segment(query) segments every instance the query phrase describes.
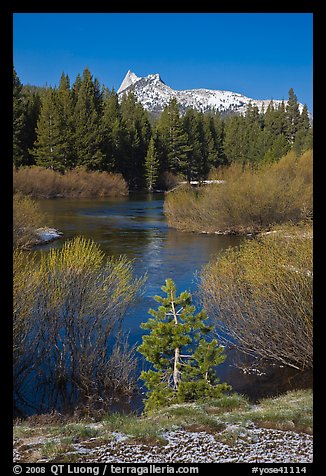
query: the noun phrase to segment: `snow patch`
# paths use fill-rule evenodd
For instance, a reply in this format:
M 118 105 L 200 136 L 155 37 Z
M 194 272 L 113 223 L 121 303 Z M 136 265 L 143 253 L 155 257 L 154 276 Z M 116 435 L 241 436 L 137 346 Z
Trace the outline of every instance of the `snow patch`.
M 94 457 L 98 463 L 114 462 L 119 463 L 204 463 L 212 462 L 217 463 L 221 462 L 258 463 L 282 463 L 286 462 L 297 463 L 305 463 L 312 462 L 313 452 L 313 436 L 288 431 L 254 428 L 247 428 L 245 431 L 235 425 L 228 427 L 225 431 L 234 435 L 235 439 L 231 445 L 223 441 L 223 434 L 221 442 L 219 433 L 215 435 L 204 432 L 189 432 L 181 430 L 164 432 L 161 436 L 167 440 L 167 445 L 129 444 L 123 441 L 110 443 L 105 446 L 94 448 L 91 459 L 81 458 L 82 463 L 94 461 Z
M 35 232 L 36 235 L 40 243 L 46 243 L 55 240 L 59 238 L 63 235 L 63 233 L 53 228 L 45 227 L 43 228 L 38 228 Z

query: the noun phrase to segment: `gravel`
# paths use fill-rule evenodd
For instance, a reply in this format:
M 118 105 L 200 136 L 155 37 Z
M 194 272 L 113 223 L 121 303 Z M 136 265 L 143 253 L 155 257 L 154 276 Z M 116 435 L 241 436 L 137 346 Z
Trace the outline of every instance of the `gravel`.
M 249 428 L 245 428 L 230 424 L 223 432 L 213 433 L 208 433 L 204 431 L 192 431 L 178 430 L 163 432 L 159 440 L 146 443 L 142 440 L 116 432 L 111 432 L 106 436 L 113 439 L 104 443 L 96 438 L 92 438 L 72 445 L 73 449 L 64 454 L 64 461 L 68 463 L 71 454 L 71 462 L 87 463 L 91 462 L 104 463 L 108 462 L 117 463 L 234 463 L 309 463 L 313 461 L 313 437 L 307 434 L 272 429 L 258 428 L 253 425 Z M 14 453 L 13 458 L 14 462 L 48 462 L 52 460 L 41 457 L 40 447 L 49 440 L 44 438 L 32 438 L 27 441 L 20 439 L 15 441 Z
M 164 445 L 130 444 L 130 439 L 127 441 L 120 438 L 103 446 L 90 450 L 88 457 L 81 458 L 79 462 L 86 462 L 145 463 L 223 463 L 229 462 L 250 463 L 256 462 L 267 463 L 305 463 L 312 462 L 313 456 L 313 438 L 309 435 L 271 429 L 261 429 L 255 428 L 237 433 L 231 445 L 218 440 L 219 436 L 203 432 L 174 431 L 161 434 L 168 443 Z

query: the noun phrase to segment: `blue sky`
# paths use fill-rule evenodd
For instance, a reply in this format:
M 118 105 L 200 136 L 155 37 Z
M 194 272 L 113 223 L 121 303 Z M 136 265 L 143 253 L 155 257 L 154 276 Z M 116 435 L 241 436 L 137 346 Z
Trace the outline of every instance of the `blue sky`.
M 69 75 L 71 82 L 87 66 L 100 83 L 117 90 L 129 68 L 138 76 L 145 76 L 152 73 L 159 73 L 163 81 L 174 89 L 209 88 L 235 91 L 256 99 L 287 99 L 289 87 L 293 87 L 299 101 L 307 104 L 312 111 L 313 17 L 311 13 L 95 13 L 15 13 L 14 18 L 14 65 L 22 84 L 53 85 L 58 84 L 62 71 Z

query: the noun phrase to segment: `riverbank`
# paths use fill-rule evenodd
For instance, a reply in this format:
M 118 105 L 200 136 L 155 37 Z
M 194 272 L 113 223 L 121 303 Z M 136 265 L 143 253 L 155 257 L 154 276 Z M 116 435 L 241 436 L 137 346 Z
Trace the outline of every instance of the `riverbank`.
M 35 416 L 21 422 L 17 422 L 14 427 L 14 461 L 22 463 L 59 462 L 77 462 L 164 463 L 237 462 L 284 463 L 311 462 L 313 438 L 312 433 L 312 390 L 301 390 L 289 392 L 276 398 L 262 400 L 258 405 L 249 404 L 245 398 L 237 394 L 202 403 L 175 405 L 146 416 L 115 414 L 108 415 L 99 419 L 65 420 L 58 414 Z
M 179 230 L 205 233 L 246 235 L 269 231 L 271 227 L 290 222 L 294 224 L 310 219 L 313 213 L 312 192 L 312 181 L 313 159 L 312 151 L 307 151 L 298 158 L 292 151 L 277 162 L 264 164 L 260 166 L 244 166 L 235 163 L 218 171 L 219 183 L 213 183 L 197 188 L 185 185 L 166 195 L 164 210 L 169 226 Z

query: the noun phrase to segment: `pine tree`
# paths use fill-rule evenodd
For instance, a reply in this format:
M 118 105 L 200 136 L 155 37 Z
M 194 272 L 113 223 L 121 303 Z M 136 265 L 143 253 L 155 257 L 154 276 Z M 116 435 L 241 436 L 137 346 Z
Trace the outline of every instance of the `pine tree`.
M 245 120 L 245 133 L 243 138 L 244 156 L 244 161 L 253 164 L 257 164 L 263 157 L 265 152 L 262 148 L 263 144 L 262 129 L 262 120 L 257 106 L 253 106 L 250 102 L 246 111 Z
M 131 92 L 124 94 L 121 103 L 121 115 L 122 119 L 121 124 L 123 132 L 123 138 L 122 149 L 120 155 L 119 169 L 131 188 L 142 188 L 145 184 L 145 159 L 151 134 L 151 128 L 147 112 L 137 100 L 135 95 Z
M 206 169 L 204 163 L 207 156 L 206 149 L 204 152 L 204 142 L 203 129 L 201 121 L 200 113 L 191 108 L 188 108 L 183 118 L 183 128 L 187 135 L 187 143 L 188 147 L 186 152 L 187 156 L 185 171 L 186 177 L 189 182 L 192 180 L 197 180 L 205 175 Z
M 304 104 L 300 117 L 299 124 L 299 128 L 303 130 L 307 133 L 310 128 L 310 123 L 308 109 L 306 104 Z
M 224 390 L 231 389 L 227 384 L 219 384 L 214 368 L 225 360 L 223 348 L 219 346 L 216 340 L 209 340 L 208 336 L 212 328 L 204 324 L 208 317 L 204 311 L 195 314 L 195 308 L 192 304 L 192 295 L 185 291 L 177 297 L 175 284 L 172 279 L 167 279 L 162 289 L 166 297 L 157 296 L 153 298 L 160 304 L 157 310 L 150 309 L 149 313 L 154 316 L 140 326 L 144 329 L 149 330 L 149 334 L 143 336 L 143 342 L 138 348 L 139 352 L 153 365 L 153 369 L 141 373 L 141 379 L 145 381 L 148 392 L 145 404 L 145 411 L 154 409 L 164 405 L 186 402 L 209 397 L 219 397 Z
M 245 116 L 247 121 L 247 124 L 251 124 L 255 123 L 259 125 L 260 127 L 261 118 L 258 107 L 250 102 L 249 103 L 247 107 L 246 114 Z
M 265 137 L 264 155 L 263 162 L 270 163 L 278 160 L 288 152 L 290 148 L 289 142 L 286 136 L 286 115 L 285 104 L 283 100 L 279 107 L 275 107 L 273 101 L 271 101 L 265 113 L 264 120 L 264 128 L 263 132 Z
M 199 140 L 200 148 L 200 159 L 197 165 L 196 175 L 196 179 L 200 181 L 206 179 L 210 169 L 209 159 L 209 155 L 214 147 L 214 142 L 209 130 L 206 127 L 204 118 L 205 116 L 203 112 L 198 112 L 197 117 L 197 128 Z
M 297 154 L 297 155 L 301 155 L 307 148 L 312 148 L 308 146 L 311 144 L 310 128 L 310 124 L 308 110 L 307 105 L 304 105 L 301 113 L 300 118 L 298 125 L 298 129 L 296 135 L 295 140 L 293 144 L 293 148 Z
M 159 171 L 159 165 L 160 167 L 154 136 L 152 136 L 150 140 L 148 149 L 145 161 L 145 169 L 146 185 L 149 192 L 152 192 L 155 187 L 157 183 Z
M 187 152 L 189 151 L 189 147 L 187 143 L 187 135 L 183 128 L 182 120 L 180 116 L 177 100 L 173 97 L 164 109 L 161 115 L 157 126 L 165 154 L 165 162 L 166 160 L 168 170 L 175 174 L 180 174 L 185 175 L 187 168 Z
M 274 135 L 282 134 L 286 136 L 287 125 L 286 108 L 284 100 L 282 100 L 281 105 L 277 108 L 276 113 Z
M 168 143 L 166 131 L 163 125 L 165 120 L 162 121 L 162 116 L 164 119 L 164 110 L 152 131 L 155 136 L 155 141 L 157 145 L 157 150 L 160 166 L 160 176 L 162 176 L 165 172 L 169 171 L 168 156 L 168 151 L 169 143 Z
M 18 166 L 22 164 L 23 158 L 23 152 L 22 135 L 24 124 L 24 107 L 23 100 L 22 85 L 18 76 L 14 68 L 13 70 L 13 159 L 14 165 Z
M 74 127 L 74 149 L 76 156 L 76 164 L 85 167 L 89 170 L 102 170 L 104 155 L 102 151 L 101 118 L 101 95 L 99 88 L 98 81 L 94 80 L 88 68 L 84 68 L 82 79 L 77 76 L 75 85 L 73 87 L 73 100 L 75 103 L 73 119 Z
M 221 117 L 220 113 L 216 112 L 215 113 L 205 114 L 203 120 L 204 118 L 204 131 L 206 144 L 208 169 L 210 170 L 213 166 L 215 168 L 227 163 L 224 152 L 223 144 L 224 134 L 224 122 Z
M 187 153 L 186 176 L 188 180 L 196 180 L 200 181 L 205 179 L 207 176 L 211 167 L 219 162 L 219 153 L 218 149 L 219 145 L 217 144 L 218 136 L 212 116 L 208 116 L 199 111 L 189 108 L 186 112 L 183 118 L 183 128 L 187 136 L 187 142 L 188 148 Z
M 78 73 L 74 82 L 71 89 L 71 93 L 73 108 L 75 108 L 77 102 L 80 89 L 81 88 L 82 80 L 80 73 Z
M 36 164 L 59 171 L 65 171 L 66 144 L 62 132 L 60 112 L 59 111 L 57 91 L 51 87 L 44 91 L 41 102 L 41 108 L 36 130 L 37 136 L 34 147 L 31 151 L 35 158 Z
M 272 145 L 266 151 L 264 155 L 263 162 L 266 163 L 271 163 L 277 161 L 282 157 L 288 152 L 290 147 L 285 135 L 281 134 L 273 138 Z
M 35 165 L 35 160 L 31 152 L 34 144 L 37 138 L 36 130 L 37 126 L 37 122 L 40 114 L 41 104 L 40 89 L 34 86 L 24 85 L 22 90 L 23 94 L 24 116 L 24 125 L 22 130 L 21 139 L 23 157 L 20 165 L 26 166 Z
M 72 168 L 76 165 L 74 149 L 73 120 L 73 108 L 72 95 L 70 89 L 70 81 L 69 76 L 62 73 L 57 93 L 58 97 L 58 104 L 60 119 L 60 123 L 62 137 L 64 158 L 64 169 Z
M 303 147 L 303 151 L 310 150 L 308 149 L 313 149 L 313 127 L 311 124 L 311 126 L 307 132 L 304 143 Z
M 277 128 L 277 111 L 274 105 L 273 101 L 270 101 L 264 116 L 264 132 L 266 148 L 265 153 L 272 147 L 275 136 L 280 134 L 280 131 L 276 130 Z
M 290 144 L 293 144 L 297 133 L 299 128 L 300 118 L 299 103 L 298 105 L 297 97 L 294 92 L 293 87 L 289 91 L 289 98 L 286 107 L 286 132 L 287 138 Z
M 119 157 L 123 140 L 122 136 L 121 115 L 120 107 L 117 94 L 113 91 L 105 90 L 104 95 L 103 104 L 102 127 L 104 160 L 104 169 L 111 172 L 118 171 Z
M 233 116 L 228 116 L 225 120 L 224 150 L 227 160 L 230 163 L 235 161 L 244 163 L 247 158 L 247 153 L 248 141 L 246 125 L 246 120 L 244 116 L 240 116 L 232 115 Z

